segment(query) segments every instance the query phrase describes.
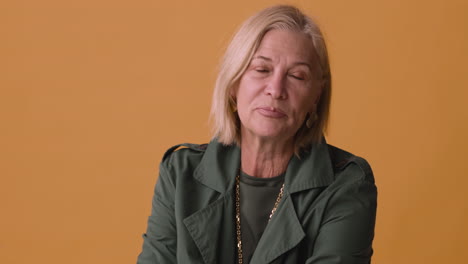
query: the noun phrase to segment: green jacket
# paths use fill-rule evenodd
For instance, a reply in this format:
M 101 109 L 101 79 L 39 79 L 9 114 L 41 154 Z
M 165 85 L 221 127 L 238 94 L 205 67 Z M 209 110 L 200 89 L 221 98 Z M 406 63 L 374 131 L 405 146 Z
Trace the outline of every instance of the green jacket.
M 258 264 L 263 263 L 353 264 L 370 263 L 376 213 L 377 193 L 371 168 L 365 160 L 323 142 L 314 146 L 307 152 L 302 153 L 300 159 L 294 156 L 290 160 L 285 176 L 284 194 L 275 214 L 268 224 L 260 240 L 250 263 Z M 240 149 L 235 146 L 225 146 L 214 140 L 207 145 L 183 144 L 186 148 L 175 151 L 180 145 L 173 147 L 167 151 L 160 166 L 160 174 L 155 189 L 152 205 L 152 213 L 149 218 L 142 251 L 138 258 L 138 264 L 163 263 L 219 263 L 225 264 L 236 263 L 235 209 L 233 188 L 240 161 Z

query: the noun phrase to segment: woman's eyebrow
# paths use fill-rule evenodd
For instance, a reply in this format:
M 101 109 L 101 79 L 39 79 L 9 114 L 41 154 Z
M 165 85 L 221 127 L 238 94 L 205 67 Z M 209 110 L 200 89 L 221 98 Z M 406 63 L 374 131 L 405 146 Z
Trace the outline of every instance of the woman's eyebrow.
M 268 57 L 260 55 L 255 55 L 257 56 L 254 56 L 252 60 L 254 60 L 258 59 L 270 62 L 272 62 L 272 59 Z M 292 66 L 303 65 L 307 67 L 312 71 L 312 67 L 311 67 L 310 63 L 308 63 L 303 61 L 299 61 L 292 64 L 294 65 Z
M 301 65 L 306 66 L 311 72 L 312 70 L 312 68 L 310 64 L 306 62 L 297 62 L 292 65 L 296 66 Z
M 271 62 L 272 60 L 271 58 L 260 55 L 255 55 L 253 59 L 259 59 Z

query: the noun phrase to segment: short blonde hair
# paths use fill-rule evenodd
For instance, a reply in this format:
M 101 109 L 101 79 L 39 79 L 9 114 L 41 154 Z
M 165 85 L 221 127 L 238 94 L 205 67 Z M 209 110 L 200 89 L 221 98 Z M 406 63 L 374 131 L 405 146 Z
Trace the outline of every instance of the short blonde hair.
M 304 123 L 295 135 L 295 145 L 296 153 L 302 148 L 314 143 L 320 142 L 326 130 L 329 117 L 329 109 L 331 97 L 331 75 L 327 50 L 323 35 L 318 25 L 310 18 L 304 14 L 296 7 L 287 5 L 277 5 L 260 11 L 245 21 L 234 36 L 227 49 L 221 63 L 215 86 L 212 103 L 211 116 L 213 123 L 213 133 L 219 142 L 228 145 L 235 143 L 240 144 L 241 139 L 240 130 L 240 121 L 237 113 L 233 110 L 235 106 L 231 95 L 237 86 L 265 34 L 270 30 L 275 29 L 287 30 L 305 33 L 312 41 L 313 45 L 312 49 L 317 59 L 317 73 L 322 89 L 316 112 L 317 118 L 310 129 Z

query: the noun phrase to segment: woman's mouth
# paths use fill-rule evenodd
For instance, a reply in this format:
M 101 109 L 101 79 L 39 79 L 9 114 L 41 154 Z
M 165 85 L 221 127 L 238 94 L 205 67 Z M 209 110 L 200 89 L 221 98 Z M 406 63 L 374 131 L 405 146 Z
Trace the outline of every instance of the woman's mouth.
M 282 111 L 277 108 L 271 107 L 258 107 L 257 110 L 260 114 L 266 117 L 275 118 L 281 118 L 286 117 L 286 114 Z

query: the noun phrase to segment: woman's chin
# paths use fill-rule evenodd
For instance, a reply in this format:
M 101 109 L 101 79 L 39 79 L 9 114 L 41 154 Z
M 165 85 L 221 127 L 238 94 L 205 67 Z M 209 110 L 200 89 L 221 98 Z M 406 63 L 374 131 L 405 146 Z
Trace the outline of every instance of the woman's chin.
M 283 129 L 276 127 L 261 127 L 263 128 L 259 128 L 254 131 L 253 130 L 253 135 L 257 137 L 265 139 L 280 140 L 290 138 L 289 133 Z

